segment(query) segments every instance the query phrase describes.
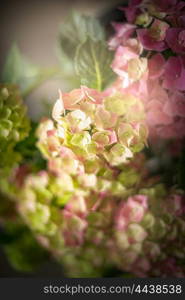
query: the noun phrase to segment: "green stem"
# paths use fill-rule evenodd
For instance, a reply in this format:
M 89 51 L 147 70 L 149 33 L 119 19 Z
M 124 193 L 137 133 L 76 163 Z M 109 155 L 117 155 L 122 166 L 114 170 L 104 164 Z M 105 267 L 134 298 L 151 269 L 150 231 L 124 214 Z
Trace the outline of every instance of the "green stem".
M 97 88 L 100 92 L 102 89 L 102 82 L 100 70 L 98 62 L 95 55 L 93 47 L 91 45 L 91 50 L 93 59 L 95 64 L 95 68 L 97 77 Z

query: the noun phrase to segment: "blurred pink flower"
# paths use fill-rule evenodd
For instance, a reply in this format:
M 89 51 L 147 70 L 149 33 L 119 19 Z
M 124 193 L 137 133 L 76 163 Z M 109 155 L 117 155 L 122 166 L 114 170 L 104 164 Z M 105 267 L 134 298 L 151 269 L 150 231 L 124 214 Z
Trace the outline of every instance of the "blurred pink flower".
M 148 60 L 149 76 L 150 79 L 155 79 L 159 77 L 163 74 L 164 70 L 165 60 L 163 56 L 159 53 L 158 53 L 154 55 Z
M 100 104 L 107 93 L 108 92 L 100 92 L 94 89 L 89 88 L 85 86 L 81 86 L 81 88 L 72 90 L 68 93 L 62 93 L 60 89 L 59 92 L 59 98 L 56 102 L 53 108 L 52 115 L 52 117 L 56 120 L 60 119 L 61 115 L 63 114 L 65 110 L 74 110 L 79 108 L 79 104 L 82 100 L 86 99 L 93 103 L 98 104 Z
M 146 210 L 147 210 L 148 206 L 147 201 L 147 197 L 144 195 L 134 195 L 136 196 L 129 197 L 127 200 L 127 202 L 123 201 L 120 205 L 120 206 L 116 214 L 115 220 L 117 228 L 120 230 L 123 229 L 125 229 L 129 223 L 139 223 L 142 219 Z
M 185 96 L 184 94 L 180 92 L 176 92 L 170 97 L 170 101 L 168 101 L 165 105 L 164 109 L 167 114 L 168 112 L 168 115 L 184 117 L 185 119 Z
M 182 91 L 185 90 L 185 65 L 182 57 L 178 56 L 176 57 L 170 57 L 166 63 L 164 72 L 164 76 L 163 87 L 170 90 L 178 90 Z
M 157 100 L 154 100 L 150 101 L 147 107 L 148 110 L 147 115 L 147 120 L 149 125 L 155 126 L 160 124 L 165 125 L 171 124 L 173 120 L 172 117 L 166 114 L 163 109 L 164 107 L 163 103 Z
M 78 217 L 78 216 L 66 209 L 64 209 L 62 213 L 64 219 L 63 230 L 63 234 L 66 246 L 72 246 L 74 247 L 83 244 L 84 238 L 85 230 L 87 227 L 87 221 L 83 218 Z
M 128 65 L 128 61 L 134 58 L 136 58 L 139 56 L 129 48 L 127 47 L 119 46 L 116 51 L 115 57 L 112 64 L 112 68 L 116 74 L 120 76 L 123 80 L 122 85 L 123 83 L 123 87 L 127 87 L 130 83 L 129 77 L 127 71 Z
M 114 29 L 115 29 L 116 33 L 115 33 L 114 37 L 111 38 L 108 43 L 110 48 L 111 49 L 115 49 L 120 45 L 124 45 L 127 41 L 130 36 L 131 36 L 134 31 L 136 27 L 135 25 L 129 24 L 125 23 L 127 24 L 113 22 L 112 24 Z
M 137 32 L 138 38 L 142 44 L 145 49 L 149 50 L 153 50 L 161 52 L 167 49 L 167 45 L 165 41 L 165 39 L 166 31 L 169 26 L 166 22 L 162 22 L 162 21 L 156 19 L 153 23 L 150 28 L 144 29 L 138 29 Z
M 173 51 L 174 52 L 180 54 L 184 54 L 185 52 L 185 29 L 183 28 L 169 28 L 166 33 L 166 41 L 168 45 Z

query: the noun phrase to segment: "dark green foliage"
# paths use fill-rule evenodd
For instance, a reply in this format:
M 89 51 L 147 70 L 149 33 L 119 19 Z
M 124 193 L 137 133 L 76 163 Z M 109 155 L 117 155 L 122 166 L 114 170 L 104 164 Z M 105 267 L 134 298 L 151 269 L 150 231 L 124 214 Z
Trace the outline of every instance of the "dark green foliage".
M 16 270 L 29 272 L 36 269 L 43 263 L 47 260 L 49 256 L 47 252 L 40 247 L 34 238 L 32 234 L 28 228 L 17 220 L 14 222 L 8 222 L 4 227 L 4 232 L 1 233 L 0 238 L 0 243 L 4 245 L 3 247 L 5 252 L 7 255 L 8 259 L 11 264 Z
M 36 145 L 37 139 L 35 133 L 38 124 L 32 121 L 31 124 L 31 129 L 28 137 L 16 145 L 15 150 L 20 153 L 23 159 L 22 162 L 28 165 L 30 164 L 34 172 L 35 171 L 41 170 L 46 168 L 46 162 L 43 158 L 41 154 Z

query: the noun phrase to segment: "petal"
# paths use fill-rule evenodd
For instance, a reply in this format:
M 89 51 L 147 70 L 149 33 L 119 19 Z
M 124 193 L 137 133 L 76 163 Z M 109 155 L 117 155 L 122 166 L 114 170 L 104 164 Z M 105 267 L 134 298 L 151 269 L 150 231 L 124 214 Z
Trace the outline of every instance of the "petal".
M 138 29 L 137 31 L 137 35 L 139 40 L 142 44 L 144 48 L 148 50 L 152 50 L 159 51 L 159 52 L 164 51 L 167 47 L 166 43 L 163 41 L 157 41 L 152 37 L 151 37 L 148 29 Z
M 165 68 L 164 79 L 163 83 L 163 87 L 169 89 L 177 89 L 176 84 L 176 80 L 181 77 L 182 65 L 181 61 L 179 57 L 170 57 L 166 63 Z
M 179 35 L 183 30 L 180 28 L 169 28 L 166 33 L 166 41 L 169 47 L 176 53 L 183 53 L 185 52 L 185 48 L 184 46 L 180 44 Z
M 164 70 L 165 60 L 163 56 L 159 53 L 154 55 L 153 55 L 151 59 L 149 59 L 148 64 L 149 72 L 149 76 L 151 79 L 155 79 L 159 77 L 163 74 Z
M 59 121 L 59 119 L 64 112 L 65 111 L 64 109 L 64 105 L 63 103 L 61 91 L 60 92 L 60 97 L 61 98 L 57 99 L 56 103 L 55 103 L 52 111 L 52 115 L 53 119 L 57 121 L 58 119 Z

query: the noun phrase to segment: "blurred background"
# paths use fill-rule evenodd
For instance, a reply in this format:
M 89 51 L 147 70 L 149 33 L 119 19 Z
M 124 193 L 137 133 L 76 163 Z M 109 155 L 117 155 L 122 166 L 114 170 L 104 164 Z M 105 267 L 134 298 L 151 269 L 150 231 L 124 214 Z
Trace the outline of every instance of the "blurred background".
M 47 68 L 57 65 L 58 61 L 57 56 L 57 42 L 59 31 L 59 27 L 61 26 L 65 16 L 73 9 L 84 13 L 88 15 L 94 15 L 98 17 L 106 27 L 112 20 L 119 21 L 124 15 L 116 8 L 120 5 L 128 1 L 112 0 L 94 0 L 90 1 L 86 0 L 32 0 L 33 1 L 18 0 L 6 1 L 2 0 L 0 6 L 0 32 L 1 36 L 0 45 L 0 72 L 1 72 L 8 52 L 14 42 L 16 42 L 22 54 L 26 56 L 31 62 L 42 67 Z M 66 83 L 60 79 L 53 79 L 45 82 L 30 95 L 26 100 L 29 109 L 29 113 L 33 120 L 37 120 L 43 113 L 43 107 L 42 102 L 45 98 L 52 104 L 57 98 L 58 88 L 65 91 L 67 88 Z M 5 255 L 0 248 L 0 277 L 19 277 L 23 276 L 30 277 L 63 277 L 62 268 L 50 259 L 35 273 L 23 273 L 15 271 L 9 264 Z
M 109 22 L 109 17 L 115 10 L 118 5 L 126 1 L 114 0 L 96 0 L 90 1 L 86 0 L 38 0 L 26 1 L 22 0 L 6 1 L 2 0 L 1 3 L 0 16 L 1 24 L 0 29 L 1 33 L 0 58 L 0 68 L 2 68 L 8 51 L 14 42 L 16 43 L 22 53 L 32 62 L 46 68 L 55 66 L 58 62 L 57 57 L 57 41 L 59 33 L 59 29 L 66 15 L 73 9 L 89 15 L 95 15 L 100 18 L 105 22 Z M 57 99 L 58 87 L 62 90 L 66 89 L 65 83 L 60 80 L 49 80 L 36 90 L 27 100 L 29 111 L 33 119 L 37 119 L 43 111 L 39 101 L 47 97 L 48 101 L 52 104 Z

